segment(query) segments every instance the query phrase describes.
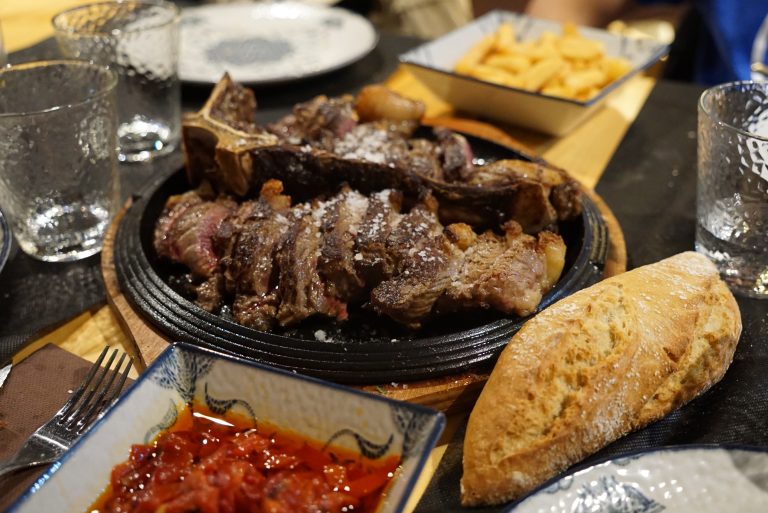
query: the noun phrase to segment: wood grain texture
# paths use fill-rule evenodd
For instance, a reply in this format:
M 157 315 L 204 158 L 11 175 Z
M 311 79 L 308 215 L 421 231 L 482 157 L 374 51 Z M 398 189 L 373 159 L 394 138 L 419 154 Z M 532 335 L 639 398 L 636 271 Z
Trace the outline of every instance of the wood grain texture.
M 114 237 L 117 225 L 126 210 L 126 206 L 109 229 L 102 256 L 102 272 L 108 296 L 108 302 L 118 322 L 128 336 L 128 353 L 135 356 L 136 365 L 141 369 L 154 360 L 170 343 L 169 339 L 157 330 L 134 309 L 120 291 L 114 266 Z M 421 404 L 446 412 L 463 411 L 470 409 L 488 377 L 487 374 L 466 373 L 441 378 L 416 382 L 364 386 L 363 389 L 389 397 Z M 446 126 L 452 129 L 493 141 L 499 144 L 530 153 L 534 151 L 497 127 L 475 120 L 442 117 L 425 120 L 427 124 Z M 626 251 L 623 234 L 618 222 L 606 204 L 587 186 L 583 190 L 596 202 L 607 224 L 611 243 L 606 268 L 606 277 L 619 274 L 626 269 Z

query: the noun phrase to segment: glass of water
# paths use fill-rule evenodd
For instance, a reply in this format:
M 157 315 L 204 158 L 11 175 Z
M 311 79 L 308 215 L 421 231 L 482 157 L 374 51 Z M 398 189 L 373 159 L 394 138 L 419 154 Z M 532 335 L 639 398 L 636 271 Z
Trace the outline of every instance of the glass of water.
M 52 19 L 57 40 L 62 51 L 68 57 L 86 60 L 109 66 L 117 72 L 119 79 L 117 94 L 119 114 L 118 141 L 121 161 L 133 162 L 146 161 L 172 151 L 179 144 L 181 115 L 180 86 L 178 77 L 179 25 L 180 10 L 175 5 L 160 1 L 127 0 L 118 2 L 101 2 L 77 7 L 60 13 Z
M 768 298 L 768 82 L 747 82 L 724 83 L 705 91 L 700 99 L 698 121 L 698 171 L 696 248 L 715 262 L 725 280 L 735 292 L 751 297 Z
M 23 64 L 0 69 L 0 204 L 9 218 L 16 240 L 23 251 L 36 258 L 47 261 L 68 261 L 83 258 L 99 251 L 102 246 L 104 233 L 115 211 L 119 197 L 119 184 L 116 142 L 117 114 L 115 94 L 117 75 L 106 67 L 79 61 L 43 61 Z

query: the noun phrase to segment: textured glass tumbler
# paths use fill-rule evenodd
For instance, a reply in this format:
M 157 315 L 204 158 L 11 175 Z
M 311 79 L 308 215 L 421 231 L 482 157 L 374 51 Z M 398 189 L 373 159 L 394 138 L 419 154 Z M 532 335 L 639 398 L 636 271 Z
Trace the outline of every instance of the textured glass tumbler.
M 0 67 L 6 66 L 8 62 L 7 53 L 4 46 L 2 28 L 0 25 Z
M 105 67 L 78 61 L 45 61 L 25 64 L 0 69 L 0 205 L 9 218 L 16 240 L 23 251 L 36 258 L 48 261 L 68 261 L 83 258 L 100 251 L 104 234 L 119 200 L 116 141 L 117 115 L 115 92 L 117 81 L 116 74 Z
M 178 72 L 179 32 L 179 9 L 171 3 L 127 0 L 119 2 L 109 2 L 90 4 L 64 11 L 53 18 L 53 24 L 60 48 L 67 57 L 86 60 L 109 66 L 118 73 L 119 79 L 117 96 L 119 113 L 118 141 L 120 149 L 120 160 L 130 162 L 145 161 L 172 151 L 179 144 L 181 112 Z
M 768 298 L 768 82 L 735 82 L 716 86 L 704 92 L 700 99 L 698 121 L 698 167 L 696 249 L 714 261 L 719 268 L 724 279 L 735 292 L 751 297 Z

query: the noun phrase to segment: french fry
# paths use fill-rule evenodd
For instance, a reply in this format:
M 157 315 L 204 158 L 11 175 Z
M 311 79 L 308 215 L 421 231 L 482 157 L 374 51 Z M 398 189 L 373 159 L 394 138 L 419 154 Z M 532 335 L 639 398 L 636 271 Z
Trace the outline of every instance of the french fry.
M 559 69 L 562 64 L 562 60 L 556 57 L 546 59 L 538 62 L 520 75 L 522 80 L 523 86 L 527 89 L 538 91 L 542 86 L 546 82 L 556 75 Z
M 494 44 L 496 38 L 495 34 L 489 34 L 484 37 L 464 54 L 455 66 L 455 70 L 460 73 L 469 74 L 473 67 L 477 66 L 485 57 Z
M 578 94 L 586 91 L 592 88 L 602 87 L 606 82 L 606 77 L 604 72 L 598 69 L 587 69 L 589 70 L 575 71 L 568 76 L 564 81 L 564 85 L 572 89 Z
M 533 44 L 528 52 L 528 55 L 532 61 L 536 62 L 553 58 L 560 57 L 560 53 L 555 40 L 540 40 L 537 44 Z
M 510 23 L 506 22 L 499 25 L 495 33 L 486 36 L 467 51 L 455 65 L 455 71 L 489 82 L 536 91 L 549 95 L 581 100 L 587 100 L 599 93 L 600 89 L 628 73 L 632 67 L 630 62 L 623 58 L 606 56 L 603 43 L 584 37 L 573 23 L 563 23 L 562 33 L 544 32 L 535 40 L 517 41 L 514 28 Z
M 567 59 L 580 59 L 589 60 L 601 57 L 604 53 L 604 49 L 601 42 L 584 39 L 580 37 L 569 36 L 565 36 L 558 40 L 558 48 L 562 56 Z
M 494 46 L 495 51 L 500 52 L 508 51 L 514 49 L 517 43 L 512 25 L 506 22 L 500 25 L 496 32 L 496 36 Z
M 570 22 L 565 22 L 562 28 L 562 32 L 563 36 L 582 37 L 577 27 L 574 23 Z
M 531 60 L 524 55 L 504 53 L 497 53 L 489 56 L 485 61 L 485 65 L 499 68 L 512 73 L 520 73 L 531 67 Z
M 631 65 L 627 60 L 618 58 L 608 57 L 602 61 L 602 68 L 606 75 L 608 82 L 612 82 L 626 74 L 631 70 Z

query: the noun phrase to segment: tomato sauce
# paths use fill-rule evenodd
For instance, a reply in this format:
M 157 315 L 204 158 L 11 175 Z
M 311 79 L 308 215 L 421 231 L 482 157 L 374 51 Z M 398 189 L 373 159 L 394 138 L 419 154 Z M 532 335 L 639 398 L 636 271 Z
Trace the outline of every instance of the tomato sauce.
M 109 487 L 88 511 L 102 513 L 268 513 L 374 512 L 399 463 L 399 459 L 395 456 L 374 462 L 350 451 L 333 447 L 323 449 L 320 443 L 260 422 L 256 426 L 240 417 L 216 417 L 197 405 L 183 409 L 174 425 L 150 444 L 132 446 L 129 459 L 113 468 Z

